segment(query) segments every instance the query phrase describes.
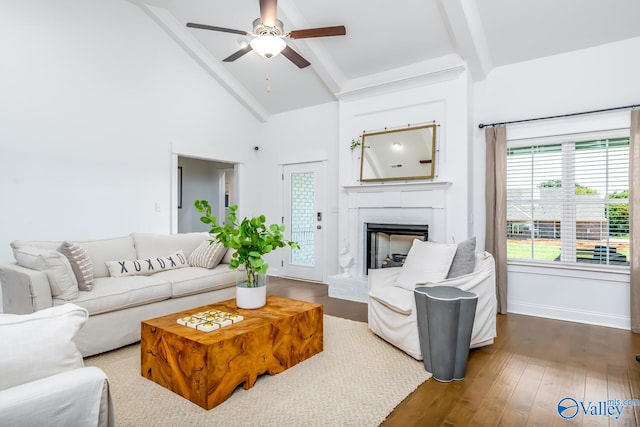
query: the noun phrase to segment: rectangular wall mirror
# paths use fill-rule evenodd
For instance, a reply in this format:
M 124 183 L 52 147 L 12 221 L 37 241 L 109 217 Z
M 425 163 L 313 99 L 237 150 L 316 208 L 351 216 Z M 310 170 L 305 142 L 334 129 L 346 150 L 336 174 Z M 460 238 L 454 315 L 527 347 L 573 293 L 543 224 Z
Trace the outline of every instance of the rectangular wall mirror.
M 435 124 L 427 125 L 370 133 L 363 133 L 362 138 L 362 148 L 360 178 L 361 182 L 374 181 L 429 179 L 434 178 L 436 128 Z

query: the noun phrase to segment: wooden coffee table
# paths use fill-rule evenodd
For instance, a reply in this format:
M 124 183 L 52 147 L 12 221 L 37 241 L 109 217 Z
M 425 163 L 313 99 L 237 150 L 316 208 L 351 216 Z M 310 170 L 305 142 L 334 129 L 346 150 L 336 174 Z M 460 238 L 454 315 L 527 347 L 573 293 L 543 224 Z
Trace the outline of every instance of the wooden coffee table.
M 244 390 L 253 387 L 258 376 L 265 373 L 275 375 L 318 353 L 323 351 L 323 305 L 269 295 L 265 306 L 255 310 L 238 309 L 234 299 L 192 309 L 145 321 L 141 325 L 141 375 L 171 390 L 205 409 L 210 409 L 226 400 L 239 385 L 244 383 Z M 213 309 L 242 315 L 244 320 L 211 332 L 203 332 L 176 323 L 178 318 Z

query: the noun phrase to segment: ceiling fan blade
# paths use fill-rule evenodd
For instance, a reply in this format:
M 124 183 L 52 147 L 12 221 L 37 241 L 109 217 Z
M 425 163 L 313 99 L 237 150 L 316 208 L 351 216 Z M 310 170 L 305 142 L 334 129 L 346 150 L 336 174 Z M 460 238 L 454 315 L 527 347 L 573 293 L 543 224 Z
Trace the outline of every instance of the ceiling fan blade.
M 297 66 L 302 69 L 310 65 L 310 63 L 299 54 L 290 47 L 286 46 L 284 50 L 280 53 L 287 58 Z
M 346 28 L 343 26 L 333 26 L 331 27 L 324 27 L 308 29 L 298 30 L 294 30 L 289 33 L 289 36 L 293 39 L 312 38 L 316 37 L 337 36 L 341 36 L 346 34 Z
M 223 62 L 232 62 L 244 55 L 252 50 L 252 49 L 251 45 L 247 45 L 246 47 L 242 48 L 223 60 Z
M 272 27 L 276 25 L 276 19 L 277 0 L 260 0 L 260 11 L 262 23 L 266 26 Z
M 232 29 L 221 27 L 207 25 L 194 23 L 187 23 L 186 26 L 191 28 L 195 28 L 209 30 L 224 32 L 237 34 L 244 35 L 249 35 L 249 33 L 245 31 Z

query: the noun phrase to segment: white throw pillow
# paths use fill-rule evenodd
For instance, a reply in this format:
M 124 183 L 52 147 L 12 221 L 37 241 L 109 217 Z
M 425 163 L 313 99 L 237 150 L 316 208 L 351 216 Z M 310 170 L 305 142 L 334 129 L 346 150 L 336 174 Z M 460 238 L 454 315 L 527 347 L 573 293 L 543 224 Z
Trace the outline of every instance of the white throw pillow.
M 67 258 L 61 253 L 54 250 L 26 246 L 18 247 L 12 245 L 14 256 L 18 265 L 35 270 L 44 272 L 47 276 L 51 291 L 52 297 L 67 301 L 78 298 L 78 283 L 72 268 Z
M 189 265 L 196 267 L 201 267 L 209 269 L 212 269 L 219 265 L 227 251 L 223 244 L 219 242 L 214 242 L 207 240 L 201 243 L 191 254 L 188 259 Z
M 74 341 L 76 334 L 85 323 L 88 315 L 86 310 L 74 304 L 70 303 L 42 310 L 26 315 L 0 314 L 0 342 L 2 346 L 0 353 L 0 391 L 14 386 L 50 376 L 63 372 L 83 367 L 83 359 Z
M 444 244 L 418 240 L 414 239 L 412 246 L 396 279 L 395 287 L 396 286 L 412 291 L 415 289 L 416 284 L 439 281 L 446 278 L 457 249 L 457 244 Z
M 175 253 L 162 257 L 133 260 L 111 261 L 106 261 L 106 265 L 109 271 L 110 277 L 119 277 L 139 275 L 150 275 L 159 272 L 179 268 L 190 267 L 181 249 Z

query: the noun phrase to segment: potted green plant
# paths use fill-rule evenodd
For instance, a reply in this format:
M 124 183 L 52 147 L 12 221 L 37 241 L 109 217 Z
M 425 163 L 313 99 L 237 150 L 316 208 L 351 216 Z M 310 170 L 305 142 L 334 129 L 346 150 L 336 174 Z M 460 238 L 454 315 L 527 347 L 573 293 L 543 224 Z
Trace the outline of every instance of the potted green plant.
M 228 266 L 233 269 L 244 267 L 245 278 L 238 280 L 236 297 L 238 308 L 260 308 L 266 303 L 266 276 L 269 266 L 263 259 L 264 255 L 276 249 L 288 246 L 295 250 L 300 248 L 296 242 L 285 240 L 284 235 L 285 226 L 276 224 L 267 225 L 265 216 L 261 215 L 249 219 L 245 217 L 239 222 L 237 218 L 237 205 L 230 206 L 226 224 L 220 224 L 217 218 L 212 215 L 212 208 L 207 200 L 195 200 L 194 205 L 203 216 L 199 219 L 204 223 L 210 225 L 210 234 L 227 248 L 235 250 Z

